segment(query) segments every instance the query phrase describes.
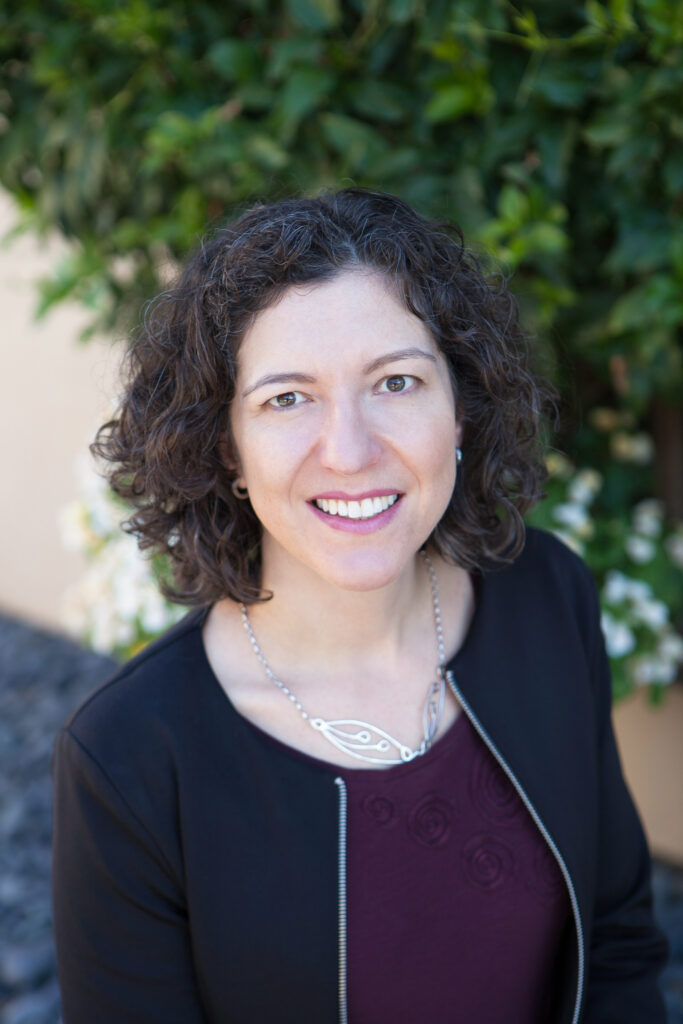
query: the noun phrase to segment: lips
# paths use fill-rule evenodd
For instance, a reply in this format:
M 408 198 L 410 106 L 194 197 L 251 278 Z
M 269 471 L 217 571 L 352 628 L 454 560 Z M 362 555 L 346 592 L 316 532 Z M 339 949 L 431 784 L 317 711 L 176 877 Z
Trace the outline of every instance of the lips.
M 313 499 L 312 503 L 318 509 L 329 516 L 352 520 L 368 520 L 385 512 L 399 500 L 400 495 L 396 493 L 386 494 L 347 500 L 341 498 L 323 497 Z

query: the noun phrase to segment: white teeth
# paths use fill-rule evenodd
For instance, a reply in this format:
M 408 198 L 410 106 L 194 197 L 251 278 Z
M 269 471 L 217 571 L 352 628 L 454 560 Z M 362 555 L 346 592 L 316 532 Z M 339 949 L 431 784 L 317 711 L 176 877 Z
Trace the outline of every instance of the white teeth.
M 334 515 L 355 520 L 372 518 L 391 507 L 398 500 L 399 494 L 393 494 L 385 496 L 372 498 L 365 498 L 359 501 L 351 501 L 347 502 L 340 499 L 315 499 L 315 504 L 323 511 L 330 515 Z
M 372 498 L 366 498 L 361 501 L 360 504 L 361 515 L 363 518 L 367 518 L 371 517 L 374 513 L 374 503 Z

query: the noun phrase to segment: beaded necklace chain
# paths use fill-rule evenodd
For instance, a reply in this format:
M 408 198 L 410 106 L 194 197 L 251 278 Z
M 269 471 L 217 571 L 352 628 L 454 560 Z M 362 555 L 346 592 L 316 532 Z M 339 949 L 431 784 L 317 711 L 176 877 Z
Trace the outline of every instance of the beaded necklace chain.
M 396 765 L 412 761 L 416 757 L 424 755 L 431 745 L 438 731 L 442 718 L 445 699 L 446 681 L 444 668 L 445 654 L 437 578 L 432 564 L 426 552 L 422 549 L 421 554 L 429 575 L 437 640 L 438 658 L 437 679 L 430 684 L 423 713 L 423 738 L 418 747 L 414 749 L 398 740 L 379 727 L 359 719 L 345 719 L 329 720 L 310 716 L 291 689 L 274 674 L 260 648 L 253 631 L 245 604 L 241 604 L 242 620 L 253 650 L 268 677 L 292 703 L 303 719 L 339 750 L 361 761 L 375 764 Z

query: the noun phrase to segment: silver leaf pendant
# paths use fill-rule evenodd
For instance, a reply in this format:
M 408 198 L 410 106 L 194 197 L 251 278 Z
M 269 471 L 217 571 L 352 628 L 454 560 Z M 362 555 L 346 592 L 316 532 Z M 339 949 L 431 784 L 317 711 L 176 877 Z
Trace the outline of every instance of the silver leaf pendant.
M 310 724 L 338 749 L 352 757 L 370 763 L 397 765 L 411 761 L 423 752 L 423 745 L 414 750 L 403 744 L 382 729 L 360 720 L 346 719 L 327 721 L 321 718 L 309 718 Z M 385 756 L 391 754 L 393 749 L 398 753 L 398 757 Z M 384 756 L 371 756 L 372 751 Z

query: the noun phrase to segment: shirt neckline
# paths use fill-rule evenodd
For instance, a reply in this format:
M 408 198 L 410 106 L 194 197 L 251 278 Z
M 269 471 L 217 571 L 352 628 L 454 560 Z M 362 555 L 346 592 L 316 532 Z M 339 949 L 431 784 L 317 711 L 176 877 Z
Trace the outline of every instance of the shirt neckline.
M 248 732 L 277 749 L 284 755 L 307 763 L 331 774 L 360 779 L 367 776 L 386 776 L 390 772 L 392 777 L 410 773 L 426 763 L 431 763 L 432 759 L 449 746 L 445 741 L 452 737 L 461 719 L 466 719 L 467 715 L 462 708 L 454 721 L 446 732 L 436 740 L 431 749 L 423 755 L 408 763 L 380 768 L 356 767 L 338 764 L 310 754 L 277 738 L 249 719 L 238 710 L 217 677 L 210 663 L 204 643 L 202 627 L 212 607 L 208 605 L 199 610 L 194 625 L 199 651 L 199 656 L 204 675 L 222 699 L 222 705 L 237 722 Z M 475 633 L 480 630 L 485 596 L 488 588 L 484 584 L 484 573 L 472 573 L 471 577 L 475 596 L 474 610 L 467 632 L 456 652 L 446 663 L 445 668 L 457 677 L 458 667 L 465 659 L 474 642 Z

